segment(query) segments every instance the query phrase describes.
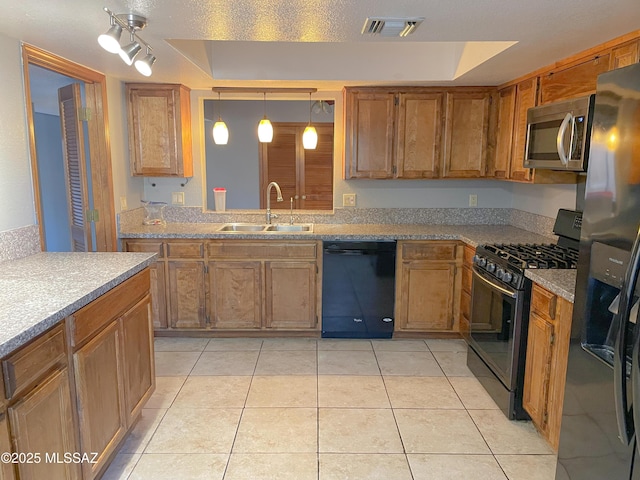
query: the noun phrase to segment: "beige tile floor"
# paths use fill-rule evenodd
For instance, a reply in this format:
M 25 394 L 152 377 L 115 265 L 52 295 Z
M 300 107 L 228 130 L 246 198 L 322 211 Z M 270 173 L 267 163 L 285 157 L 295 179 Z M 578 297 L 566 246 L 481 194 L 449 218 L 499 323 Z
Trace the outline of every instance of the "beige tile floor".
M 157 388 L 134 429 L 127 438 L 104 478 L 112 479 L 319 480 L 369 479 L 374 480 L 443 480 L 469 478 L 481 480 L 553 480 L 555 475 L 555 455 L 529 422 L 509 422 L 466 367 L 465 343 L 457 340 L 218 339 L 158 338 L 156 342 Z

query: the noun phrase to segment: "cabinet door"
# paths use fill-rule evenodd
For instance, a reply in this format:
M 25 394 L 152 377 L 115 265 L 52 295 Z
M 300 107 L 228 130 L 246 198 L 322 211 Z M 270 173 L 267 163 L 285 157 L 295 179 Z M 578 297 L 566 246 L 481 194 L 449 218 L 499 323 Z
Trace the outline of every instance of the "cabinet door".
M 498 103 L 497 138 L 494 162 L 490 173 L 494 178 L 506 179 L 509 174 L 509 169 L 511 161 L 512 149 L 512 140 L 514 133 L 514 122 L 516 99 L 516 86 L 514 85 L 498 91 Z
M 399 277 L 400 284 L 396 298 L 396 319 L 401 330 L 429 331 L 447 331 L 452 329 L 453 325 L 455 281 L 456 264 L 437 262 L 413 261 L 403 261 Z
M 212 328 L 221 329 L 260 329 L 262 322 L 262 263 L 258 261 L 211 261 L 209 265 L 209 315 Z
M 442 177 L 451 178 L 483 177 L 486 172 L 487 138 L 489 123 L 490 92 L 454 92 L 447 94 L 447 104 L 445 134 L 445 147 Z
M 407 94 L 399 94 L 399 103 L 397 129 L 397 141 L 396 154 L 397 176 L 404 178 L 437 178 L 442 160 L 442 131 L 443 117 L 442 112 L 443 94 Z
M 272 328 L 295 329 L 301 328 L 307 329 L 316 327 L 317 321 L 316 309 L 317 293 L 317 269 L 315 261 L 270 261 L 265 263 L 266 283 L 266 310 L 265 327 Z
M 546 429 L 552 352 L 552 340 L 554 332 L 554 326 L 536 313 L 531 312 L 529 323 L 524 383 L 523 406 L 530 415 L 534 423 L 542 430 Z
M 607 54 L 584 62 L 562 70 L 552 72 L 540 78 L 540 105 L 545 104 L 595 93 L 598 75 L 609 70 L 609 54 Z
M 637 63 L 640 59 L 640 40 L 636 40 L 620 46 L 613 49 L 611 55 L 610 54 L 609 70 L 617 69 Z
M 163 176 L 179 176 L 188 177 L 193 175 L 191 144 L 190 109 L 189 89 L 180 85 L 134 85 L 127 85 L 129 107 L 128 111 L 129 131 L 129 139 L 132 175 Z
M 45 462 L 45 453 L 54 454 L 63 460 L 65 452 L 78 452 L 75 437 L 75 429 L 72 413 L 68 370 L 65 368 L 55 372 L 43 383 L 8 409 L 13 437 L 14 451 L 20 453 L 40 453 L 41 463 L 22 462 L 17 464 L 17 469 L 20 479 L 31 479 L 35 480 L 48 479 L 80 479 L 80 472 L 78 463 L 57 463 Z
M 139 414 L 144 404 L 155 388 L 155 365 L 153 351 L 153 329 L 150 318 L 151 302 L 149 296 L 147 296 L 121 317 L 123 337 L 124 377 L 126 409 L 129 425 Z
M 168 270 L 169 320 L 172 328 L 206 328 L 205 310 L 204 261 L 168 261 Z
M 113 322 L 73 355 L 74 360 L 80 429 L 81 448 L 83 453 L 98 452 L 97 464 L 83 463 L 84 478 L 92 478 L 103 467 L 113 451 L 126 432 L 126 416 L 124 402 L 124 385 L 120 351 L 121 345 L 121 334 L 118 322 Z
M 523 181 L 531 181 L 531 169 L 523 168 L 526 141 L 527 127 L 527 110 L 536 105 L 537 89 L 537 77 L 533 77 L 522 82 L 516 86 L 516 104 L 515 108 L 511 158 L 509 178 L 514 180 Z
M 11 441 L 8 428 L 8 422 L 6 413 L 2 413 L 0 416 L 0 452 L 11 452 L 12 450 Z M 0 463 L 0 480 L 15 480 L 15 475 L 14 468 L 12 463 Z
M 345 162 L 347 178 L 393 178 L 393 147 L 395 108 L 395 98 L 393 93 L 355 92 L 346 92 L 346 115 Z

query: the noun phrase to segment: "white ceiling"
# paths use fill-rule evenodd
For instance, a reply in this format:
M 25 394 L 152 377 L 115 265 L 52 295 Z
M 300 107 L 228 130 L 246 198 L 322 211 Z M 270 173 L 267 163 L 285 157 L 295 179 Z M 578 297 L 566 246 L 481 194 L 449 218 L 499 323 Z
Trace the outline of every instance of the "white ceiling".
M 20 0 L 5 3 L 0 20 L 0 32 L 122 80 L 182 83 L 193 89 L 207 89 L 213 86 L 305 86 L 334 91 L 345 85 L 385 84 L 426 84 L 497 85 L 587 48 L 640 28 L 640 1 L 634 0 L 318 0 L 137 0 L 130 1 L 95 0 Z M 133 13 L 147 17 L 148 25 L 139 35 L 152 46 L 157 58 L 153 76 L 148 79 L 99 46 L 95 38 L 109 28 L 109 16 L 102 10 L 105 6 L 116 13 Z M 365 18 L 372 17 L 425 17 L 424 21 L 413 35 L 403 38 L 366 37 L 360 34 Z

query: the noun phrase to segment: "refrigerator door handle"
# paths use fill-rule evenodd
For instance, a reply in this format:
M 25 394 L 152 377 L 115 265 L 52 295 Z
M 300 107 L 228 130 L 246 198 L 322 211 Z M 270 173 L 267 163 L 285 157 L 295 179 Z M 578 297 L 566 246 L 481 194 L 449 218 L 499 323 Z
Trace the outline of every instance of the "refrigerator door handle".
M 630 413 L 627 396 L 627 356 L 626 352 L 627 336 L 627 330 L 634 293 L 638 277 L 638 268 L 640 264 L 640 233 L 639 231 L 634 242 L 629 263 L 627 267 L 623 284 L 621 289 L 618 313 L 614 317 L 614 322 L 618 321 L 618 333 L 616 338 L 614 354 L 614 394 L 616 405 L 616 414 L 620 441 L 629 446 L 635 431 L 634 425 L 640 425 L 640 412 L 636 412 L 636 405 L 640 405 L 640 375 L 638 361 L 638 355 L 640 348 L 638 336 L 635 331 L 636 327 L 634 324 L 631 377 L 632 387 L 632 409 Z

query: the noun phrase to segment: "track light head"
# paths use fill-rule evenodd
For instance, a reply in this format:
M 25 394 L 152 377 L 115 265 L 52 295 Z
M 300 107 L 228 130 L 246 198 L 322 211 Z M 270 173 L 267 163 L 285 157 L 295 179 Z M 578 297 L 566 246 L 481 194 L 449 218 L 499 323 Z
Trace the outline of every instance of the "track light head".
M 134 59 L 138 53 L 141 49 L 141 45 L 134 39 L 131 43 L 121 48 L 122 49 L 118 52 L 121 58 L 127 65 L 132 66 Z
M 99 36 L 98 39 L 99 44 L 107 51 L 114 54 L 120 52 L 120 39 L 122 32 L 122 27 L 116 23 L 112 23 L 112 25 L 107 32 Z
M 156 60 L 156 57 L 147 50 L 147 54 L 143 59 L 139 59 L 135 61 L 135 67 L 138 71 L 140 73 L 145 76 L 151 76 L 152 72 L 152 67 Z

